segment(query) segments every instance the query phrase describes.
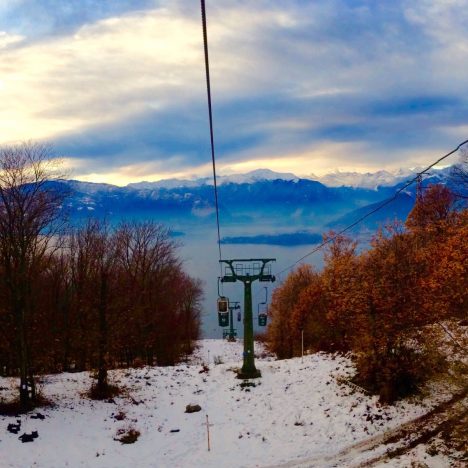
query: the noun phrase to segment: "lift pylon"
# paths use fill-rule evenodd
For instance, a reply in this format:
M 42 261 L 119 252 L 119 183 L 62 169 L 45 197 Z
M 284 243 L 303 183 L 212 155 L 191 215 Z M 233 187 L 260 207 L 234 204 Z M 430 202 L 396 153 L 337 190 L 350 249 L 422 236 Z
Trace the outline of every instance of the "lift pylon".
M 274 282 L 275 278 L 271 273 L 271 267 L 270 263 L 277 260 L 273 258 L 263 258 L 259 259 L 231 259 L 229 260 L 221 259 L 220 263 L 225 264 L 225 274 L 221 278 L 221 282 L 232 282 L 241 281 L 244 285 L 244 341 L 243 364 L 241 371 L 238 374 L 238 378 L 243 379 L 257 378 L 261 376 L 260 371 L 256 369 L 254 355 L 253 324 L 252 301 L 252 291 L 251 286 L 254 281 L 269 282 Z

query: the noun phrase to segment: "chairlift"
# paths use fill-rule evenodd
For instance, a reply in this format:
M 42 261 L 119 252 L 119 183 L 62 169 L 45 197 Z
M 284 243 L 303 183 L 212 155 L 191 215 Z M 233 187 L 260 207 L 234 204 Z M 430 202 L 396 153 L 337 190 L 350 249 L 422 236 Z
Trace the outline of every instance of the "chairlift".
M 228 313 L 229 305 L 229 300 L 228 298 L 224 296 L 220 296 L 217 301 L 217 307 L 218 313 Z
M 227 327 L 229 324 L 229 300 L 228 298 L 224 296 L 220 296 L 217 301 L 218 322 L 220 327 Z
M 263 305 L 267 306 L 267 301 L 268 294 L 267 289 L 268 288 L 264 287 L 265 291 L 265 301 L 258 303 L 257 311 L 258 319 L 258 325 L 262 327 L 266 326 L 267 322 L 267 307 L 266 307 L 266 311 L 260 312 L 260 306 Z

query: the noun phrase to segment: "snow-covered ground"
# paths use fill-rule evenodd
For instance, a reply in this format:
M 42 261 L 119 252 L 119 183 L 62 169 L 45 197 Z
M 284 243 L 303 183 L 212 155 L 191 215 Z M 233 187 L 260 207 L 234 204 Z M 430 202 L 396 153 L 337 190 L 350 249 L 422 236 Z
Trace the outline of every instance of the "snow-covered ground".
M 152 367 L 112 371 L 112 380 L 126 390 L 112 402 L 95 402 L 83 396 L 91 382 L 89 373 L 67 373 L 44 377 L 43 394 L 55 403 L 55 407 L 38 410 L 46 416 L 44 420 L 31 419 L 31 415 L 21 415 L 21 434 L 15 435 L 6 431 L 8 423 L 16 422 L 16 418 L 0 416 L 0 467 L 204 467 L 247 467 L 277 465 L 293 460 L 332 455 L 350 444 L 387 430 L 426 412 L 428 407 L 419 403 L 401 403 L 391 407 L 381 407 L 376 399 L 337 382 L 337 378 L 350 376 L 354 369 L 348 359 L 321 353 L 284 361 L 274 361 L 258 346 L 257 366 L 263 374 L 254 387 L 240 387 L 242 382 L 235 378 L 234 369 L 241 364 L 242 344 L 215 340 L 201 340 L 199 349 L 187 364 L 170 367 Z M 114 439 L 119 429 L 137 429 L 142 434 L 134 444 L 124 445 Z M 21 443 L 17 436 L 37 429 L 39 436 L 33 443 Z M 190 414 L 185 413 L 185 406 L 191 403 L 200 404 L 202 411 Z M 207 414 L 210 426 L 211 451 L 207 450 Z M 0 387 L 12 387 L 14 381 L 0 378 Z M 209 372 L 202 372 L 202 362 L 209 363 Z
M 403 455 L 387 461 L 380 466 L 387 468 L 405 468 L 412 467 L 419 468 L 417 467 L 432 468 L 464 468 L 462 462 L 453 462 L 446 456 L 440 453 L 434 454 L 433 455 L 429 454 L 430 448 L 427 444 L 421 444 Z

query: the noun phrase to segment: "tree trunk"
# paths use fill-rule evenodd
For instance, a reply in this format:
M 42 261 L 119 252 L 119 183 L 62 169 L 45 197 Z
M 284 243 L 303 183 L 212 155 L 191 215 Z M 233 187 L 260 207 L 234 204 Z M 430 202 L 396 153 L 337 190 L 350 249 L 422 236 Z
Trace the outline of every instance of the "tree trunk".
M 26 335 L 25 324 L 24 309 L 17 313 L 19 319 L 18 323 L 19 337 L 20 373 L 20 386 L 19 390 L 20 398 L 20 405 L 22 409 L 27 409 L 30 404 L 30 398 L 28 386 L 28 369 L 29 365 L 28 360 L 28 356 L 26 342 Z
M 19 348 L 18 352 L 19 356 L 20 372 L 20 384 L 19 388 L 20 404 L 21 409 L 26 410 L 31 406 L 31 398 L 29 386 L 30 381 L 29 377 L 30 367 L 27 340 L 27 334 L 26 299 L 26 288 L 22 279 L 18 281 L 12 281 L 11 284 L 17 285 L 12 290 L 12 299 L 15 318 L 16 316 L 19 337 L 18 342 Z M 19 276 L 24 276 L 20 274 Z
M 105 273 L 101 273 L 100 299 L 99 304 L 99 323 L 98 368 L 98 383 L 97 383 L 99 390 L 104 391 L 107 387 L 107 364 L 106 359 L 108 340 L 107 307 L 107 279 Z

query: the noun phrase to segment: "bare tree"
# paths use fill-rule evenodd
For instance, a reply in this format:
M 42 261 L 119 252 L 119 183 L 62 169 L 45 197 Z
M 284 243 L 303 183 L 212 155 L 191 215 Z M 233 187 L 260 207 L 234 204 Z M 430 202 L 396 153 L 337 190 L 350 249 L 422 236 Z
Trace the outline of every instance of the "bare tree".
M 107 372 L 109 365 L 108 359 L 110 347 L 110 339 L 112 335 L 112 322 L 115 315 L 115 309 L 117 293 L 116 288 L 117 277 L 116 272 L 116 249 L 113 235 L 105 222 L 90 219 L 82 228 L 76 230 L 71 237 L 71 246 L 73 269 L 78 273 L 75 279 L 75 286 L 76 300 L 79 305 L 79 313 L 84 316 L 82 322 L 86 324 L 86 334 L 80 337 L 81 346 L 91 343 L 90 354 L 97 354 L 97 384 L 93 388 L 91 394 L 97 398 L 104 398 L 112 388 L 108 385 Z
M 20 386 L 19 391 L 21 408 L 26 409 L 36 397 L 31 365 L 28 333 L 35 306 L 33 294 L 35 277 L 42 267 L 42 261 L 54 245 L 53 239 L 61 226 L 62 212 L 61 208 L 65 193 L 49 183 L 57 177 L 56 162 L 51 157 L 50 148 L 42 144 L 24 143 L 19 145 L 0 148 L 0 260 L 7 299 L 8 311 L 14 321 L 17 337 L 17 357 L 20 369 Z
M 126 331 L 127 336 L 125 340 L 128 344 L 137 343 L 148 364 L 152 364 L 154 356 L 154 343 L 159 333 L 164 327 L 158 323 L 161 311 L 162 297 L 171 297 L 175 294 L 169 292 L 163 285 L 164 281 L 172 271 L 180 269 L 180 262 L 175 255 L 176 245 L 170 238 L 168 229 L 159 224 L 151 222 L 125 222 L 120 224 L 116 234 L 116 243 L 118 247 L 119 263 L 123 279 L 127 292 L 126 296 L 128 316 L 128 322 L 133 324 L 133 327 L 129 326 Z
M 181 328 L 183 328 L 184 340 L 183 344 L 185 348 L 185 354 L 188 355 L 193 352 L 193 342 L 199 338 L 199 334 L 201 319 L 202 307 L 201 303 L 203 296 L 203 285 L 201 279 L 193 279 L 181 271 L 181 285 L 182 293 L 180 297 L 180 304 L 179 306 L 182 317 L 182 323 Z

